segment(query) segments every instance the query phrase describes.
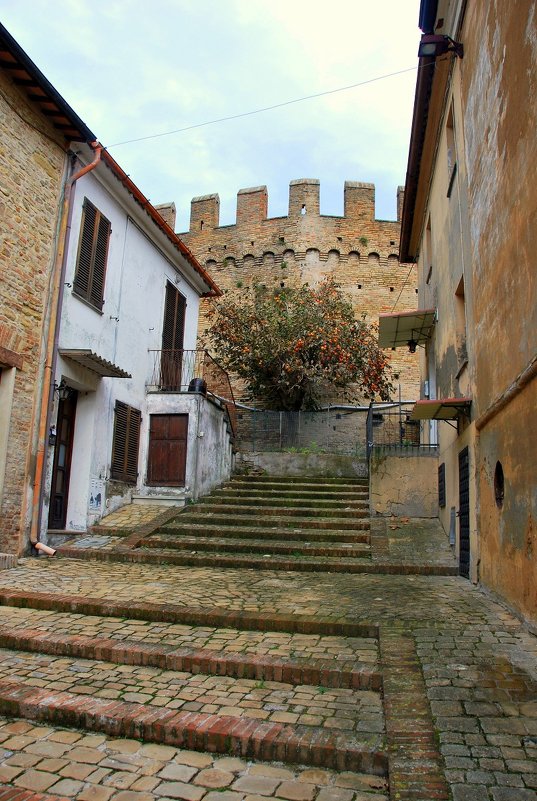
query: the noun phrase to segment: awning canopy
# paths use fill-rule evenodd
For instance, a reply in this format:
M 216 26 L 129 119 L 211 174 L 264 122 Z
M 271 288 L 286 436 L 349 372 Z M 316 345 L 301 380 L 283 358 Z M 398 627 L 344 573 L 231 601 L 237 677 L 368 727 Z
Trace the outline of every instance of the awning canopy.
M 99 375 L 104 377 L 127 378 L 131 378 L 132 375 L 88 349 L 59 349 L 59 354 L 64 358 L 69 359 L 86 368 L 91 370 Z
M 417 344 L 426 342 L 430 337 L 435 323 L 436 313 L 435 309 L 409 311 L 391 314 L 380 314 L 379 319 L 379 335 L 378 340 L 380 348 L 394 348 L 407 345 L 411 341 Z
M 411 415 L 411 420 L 451 420 L 456 418 L 462 414 L 469 414 L 471 402 L 471 398 L 448 398 L 444 399 L 440 399 L 420 400 L 415 403 Z

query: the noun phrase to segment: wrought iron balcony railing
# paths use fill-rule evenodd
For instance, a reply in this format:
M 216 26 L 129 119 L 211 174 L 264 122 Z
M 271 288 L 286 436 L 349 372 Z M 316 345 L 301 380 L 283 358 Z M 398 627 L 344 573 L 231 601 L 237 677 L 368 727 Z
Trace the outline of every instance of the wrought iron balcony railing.
M 194 350 L 171 349 L 169 350 L 149 350 L 152 357 L 152 372 L 147 387 L 147 391 L 162 392 L 200 392 L 215 397 L 225 404 L 234 434 L 236 430 L 236 413 L 234 396 L 228 374 L 208 352 L 202 349 Z

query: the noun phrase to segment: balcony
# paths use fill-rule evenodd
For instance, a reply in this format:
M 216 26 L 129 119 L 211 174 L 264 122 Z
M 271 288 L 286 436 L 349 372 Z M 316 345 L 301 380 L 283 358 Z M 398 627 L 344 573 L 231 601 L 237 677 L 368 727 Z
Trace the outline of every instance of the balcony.
M 210 354 L 206 349 L 190 350 L 175 349 L 171 350 L 149 350 L 152 363 L 152 370 L 150 379 L 147 385 L 147 392 L 187 393 L 200 392 L 216 400 L 225 406 L 228 414 L 233 435 L 236 430 L 236 411 L 233 393 L 228 374 Z

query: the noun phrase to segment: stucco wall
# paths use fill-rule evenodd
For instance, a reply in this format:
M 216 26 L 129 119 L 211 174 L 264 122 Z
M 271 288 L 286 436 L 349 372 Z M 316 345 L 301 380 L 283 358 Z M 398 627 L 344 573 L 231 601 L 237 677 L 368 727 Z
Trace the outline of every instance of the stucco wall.
M 372 515 L 434 518 L 438 517 L 438 485 L 437 476 L 438 458 L 436 452 L 418 455 L 402 450 L 396 453 L 378 448 L 373 450 L 370 462 L 370 506 Z
M 89 173 L 77 182 L 74 195 L 71 234 L 67 254 L 66 282 L 59 340 L 59 349 L 88 349 L 131 374 L 131 378 L 100 377 L 94 372 L 61 355 L 58 359 L 55 378 L 58 383 L 63 379 L 78 392 L 75 432 L 66 527 L 75 530 L 84 530 L 104 513 L 130 500 L 132 493 L 140 493 L 144 482 L 146 463 L 143 444 L 147 439 L 148 415 L 146 411 L 147 385 L 151 383 L 155 358 L 152 351 L 161 349 L 166 282 L 171 282 L 186 299 L 186 311 L 184 349 L 193 349 L 196 342 L 199 297 L 181 272 L 181 256 L 174 267 L 151 239 L 152 228 L 142 229 L 133 219 L 125 202 L 113 187 L 116 180 L 112 177 L 112 188 L 108 187 L 109 175 L 101 173 Z M 103 309 L 101 313 L 78 297 L 72 290 L 77 256 L 83 203 L 85 196 L 110 220 L 112 227 L 107 262 Z M 138 481 L 134 487 L 109 479 L 114 420 L 114 408 L 116 399 L 142 411 Z M 102 502 L 100 509 L 89 509 L 89 500 L 96 481 Z M 42 520 L 42 532 L 47 528 L 49 493 L 47 489 Z M 50 448 L 47 469 L 49 488 L 53 454 Z
M 469 215 L 472 243 L 475 337 L 476 399 L 476 424 L 479 434 L 477 471 L 479 496 L 478 519 L 481 542 L 481 580 L 524 614 L 537 622 L 537 555 L 535 548 L 537 474 L 536 469 L 537 436 L 534 421 L 537 404 L 537 274 L 535 263 L 537 220 L 537 108 L 535 101 L 537 50 L 537 8 L 533 0 L 521 0 L 517 3 L 479 2 L 469 2 L 464 24 L 465 58 L 462 92 L 469 194 Z M 493 487 L 495 464 L 502 463 L 505 477 L 505 502 L 500 510 L 496 504 Z
M 320 214 L 320 186 L 317 180 L 291 181 L 289 196 L 289 216 L 267 218 L 268 200 L 266 186 L 240 190 L 237 199 L 237 223 L 219 227 L 219 195 L 206 196 L 192 200 L 190 231 L 179 234 L 222 289 L 246 289 L 256 283 L 264 283 L 267 287 L 296 286 L 306 282 L 314 285 L 327 275 L 334 276 L 346 296 L 350 297 L 357 315 L 365 313 L 369 321 L 377 322 L 379 313 L 391 312 L 396 301 L 398 309 L 416 309 L 416 269 L 407 264 L 400 264 L 398 257 L 400 222 L 375 220 L 375 188 L 373 184 L 348 181 L 345 185 L 345 212 L 343 217 Z M 388 353 L 405 398 L 415 399 L 419 389 L 417 356 L 401 350 Z M 250 401 L 240 382 L 234 381 L 236 399 Z M 201 306 L 200 327 L 201 337 L 207 326 L 206 310 L 208 301 Z M 403 196 L 398 192 L 398 207 Z M 307 213 L 300 214 L 303 203 Z M 325 400 L 337 401 L 335 396 Z
M 39 404 L 42 383 L 41 338 L 45 320 L 48 285 L 53 262 L 61 188 L 66 160 L 62 136 L 32 106 L 4 72 L 0 71 L 0 359 L 2 389 L 0 405 L 0 550 L 16 553 L 20 551 L 22 534 L 29 519 L 24 512 L 25 502 L 30 496 L 36 449 L 33 420 Z M 18 362 L 19 368 L 9 362 L 14 359 Z

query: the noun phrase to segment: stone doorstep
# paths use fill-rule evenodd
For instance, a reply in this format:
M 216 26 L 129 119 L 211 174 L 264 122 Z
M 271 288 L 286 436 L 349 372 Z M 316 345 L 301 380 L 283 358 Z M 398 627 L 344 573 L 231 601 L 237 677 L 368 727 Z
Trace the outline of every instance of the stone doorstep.
M 349 661 L 343 668 L 330 659 L 288 660 L 265 655 L 261 657 L 185 647 L 160 646 L 100 637 L 62 634 L 57 636 L 38 630 L 0 628 L 0 648 L 122 664 L 157 667 L 166 670 L 247 679 L 282 682 L 296 686 L 303 685 L 378 691 L 382 689 L 382 677 L 380 672 L 360 663 Z
M 387 776 L 388 758 L 382 746 L 383 736 L 365 733 L 362 741 L 319 728 L 260 721 L 252 719 L 193 712 L 180 712 L 139 704 L 105 700 L 90 696 L 81 696 L 62 691 L 56 692 L 0 680 L 0 714 L 75 728 L 96 731 L 113 736 L 159 743 L 192 750 L 223 754 L 269 761 L 275 761 Z
M 229 628 L 243 631 L 280 632 L 352 637 L 378 638 L 379 628 L 377 623 L 356 622 L 347 618 L 336 619 L 302 615 L 273 614 L 269 619 L 264 612 L 232 611 L 209 607 L 189 607 L 181 605 L 128 601 L 123 602 L 112 599 L 101 599 L 81 598 L 75 595 L 0 589 L 0 605 L 108 617 L 115 617 L 154 622 L 158 621 L 215 628 Z
M 57 549 L 56 557 L 84 560 L 94 560 L 112 562 L 130 562 L 150 564 L 173 564 L 183 566 L 232 567 L 265 570 L 283 570 L 287 572 L 323 572 L 440 576 L 458 575 L 458 565 L 412 564 L 395 564 L 371 561 L 354 560 L 349 557 L 348 561 L 333 560 L 329 562 L 315 557 L 302 561 L 298 558 L 289 559 L 259 556 L 184 554 L 171 553 L 166 551 L 154 552 L 130 550 L 119 545 L 116 550 L 84 549 L 71 548 L 64 546 Z M 269 543 L 266 550 L 270 550 Z

